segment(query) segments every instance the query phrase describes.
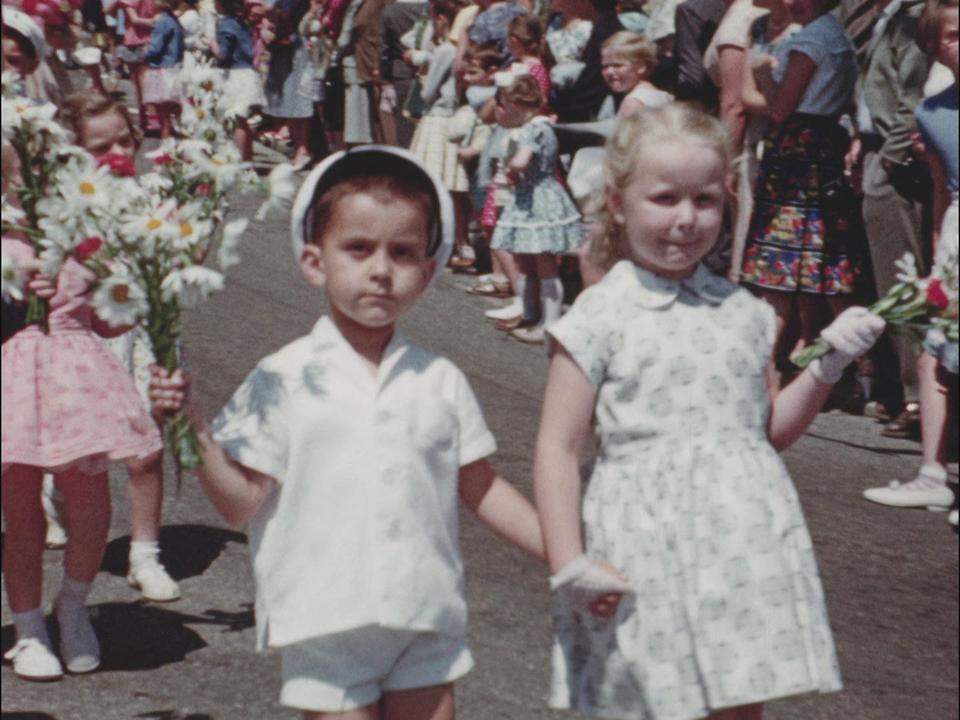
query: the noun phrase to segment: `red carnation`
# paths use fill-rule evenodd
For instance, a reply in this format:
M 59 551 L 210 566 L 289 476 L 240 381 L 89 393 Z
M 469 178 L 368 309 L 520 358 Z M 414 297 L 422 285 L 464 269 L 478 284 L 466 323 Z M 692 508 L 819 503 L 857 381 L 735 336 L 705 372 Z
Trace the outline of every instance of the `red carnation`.
M 99 250 L 103 243 L 102 238 L 95 236 L 91 236 L 86 238 L 77 245 L 73 252 L 74 257 L 80 261 L 84 261 Z
M 948 308 L 950 301 L 943 289 L 941 280 L 938 278 L 932 278 L 927 285 L 926 297 L 928 304 L 932 305 L 940 310 L 945 310 Z
M 173 162 L 173 157 L 168 153 L 163 153 L 153 158 L 153 162 L 157 165 L 165 165 Z
M 117 153 L 109 153 L 101 157 L 98 162 L 98 166 L 108 166 L 115 175 L 122 177 L 134 177 L 136 174 L 136 168 L 134 160 L 128 156 Z

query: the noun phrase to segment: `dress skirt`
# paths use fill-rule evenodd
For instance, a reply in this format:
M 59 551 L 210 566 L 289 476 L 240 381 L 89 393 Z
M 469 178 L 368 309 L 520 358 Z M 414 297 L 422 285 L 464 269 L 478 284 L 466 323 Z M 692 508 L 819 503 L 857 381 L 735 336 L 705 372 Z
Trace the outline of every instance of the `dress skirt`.
M 259 73 L 251 68 L 237 68 L 225 70 L 224 96 L 229 107 L 242 117 L 249 117 L 254 108 L 262 108 L 266 103 L 262 81 Z
M 142 90 L 142 99 L 145 104 L 179 103 L 182 99 L 181 84 L 181 68 L 178 66 L 166 68 L 148 68 L 144 71 Z
M 741 281 L 766 289 L 827 295 L 852 293 L 858 272 L 857 252 L 862 244 L 857 204 L 843 174 L 845 154 L 849 144 L 848 134 L 833 117 L 794 114 L 767 131 L 754 200 L 754 209 L 744 252 Z
M 467 192 L 470 188 L 468 176 L 458 156 L 460 145 L 447 139 L 447 131 L 452 117 L 443 115 L 429 114 L 418 121 L 411 145 L 411 151 L 425 167 L 441 179 L 445 187 L 451 192 Z
M 314 103 L 319 100 L 316 91 L 315 70 L 308 48 L 303 40 L 298 37 L 289 44 L 271 46 L 270 62 L 264 89 L 266 98 L 265 113 L 274 117 L 292 119 L 312 118 L 314 111 Z
M 75 466 L 88 473 L 104 471 L 109 461 L 148 456 L 162 448 L 160 434 L 128 372 L 101 340 L 86 329 L 52 329 L 48 335 L 33 325 L 20 331 L 2 346 L 2 461 L 4 469 L 11 464 L 26 464 L 56 472 Z

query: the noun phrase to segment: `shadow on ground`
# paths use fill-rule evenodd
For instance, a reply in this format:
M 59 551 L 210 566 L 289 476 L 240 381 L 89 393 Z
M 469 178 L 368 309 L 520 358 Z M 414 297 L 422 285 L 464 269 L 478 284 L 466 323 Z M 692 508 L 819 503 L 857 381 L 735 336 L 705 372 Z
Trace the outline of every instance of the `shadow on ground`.
M 208 610 L 201 615 L 186 614 L 140 602 L 130 603 L 107 603 L 91 606 L 91 617 L 101 645 L 102 663 L 99 672 L 136 671 L 152 670 L 183 661 L 188 654 L 208 645 L 190 625 L 210 625 L 223 627 L 222 632 L 240 632 L 254 626 L 253 605 L 244 604 L 239 611 L 233 612 L 214 609 Z M 15 643 L 15 633 L 12 625 L 5 625 L 0 632 L 0 645 L 5 651 Z M 54 644 L 58 641 L 56 623 L 51 617 L 48 622 Z
M 160 528 L 161 561 L 174 579 L 179 580 L 203 574 L 224 550 L 229 542 L 247 543 L 246 535 L 232 530 L 199 525 L 176 525 Z M 125 577 L 129 569 L 128 559 L 130 543 L 130 535 L 112 539 L 108 544 L 101 569 L 113 575 Z

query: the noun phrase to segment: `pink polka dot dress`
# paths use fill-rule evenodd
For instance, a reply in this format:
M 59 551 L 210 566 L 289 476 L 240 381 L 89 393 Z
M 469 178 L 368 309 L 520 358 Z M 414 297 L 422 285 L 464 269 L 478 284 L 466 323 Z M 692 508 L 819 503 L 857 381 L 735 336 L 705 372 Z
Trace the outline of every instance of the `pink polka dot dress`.
M 50 301 L 49 334 L 32 325 L 15 334 L 2 347 L 2 390 L 0 410 L 2 417 L 2 470 L 13 464 L 23 464 L 59 472 L 75 466 L 88 474 L 105 470 L 109 461 L 147 456 L 163 448 L 160 434 L 136 390 L 132 378 L 92 328 L 93 314 L 85 294 L 94 278 L 91 272 L 70 258 L 60 272 L 56 294 Z M 31 258 L 31 249 L 21 241 L 3 239 L 3 251 L 21 260 Z

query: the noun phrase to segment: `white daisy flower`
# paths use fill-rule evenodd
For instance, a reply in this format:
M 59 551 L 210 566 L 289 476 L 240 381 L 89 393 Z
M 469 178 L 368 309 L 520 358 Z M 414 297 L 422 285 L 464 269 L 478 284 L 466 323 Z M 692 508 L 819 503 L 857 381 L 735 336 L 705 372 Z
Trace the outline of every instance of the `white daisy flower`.
M 146 295 L 127 273 L 120 271 L 102 280 L 92 297 L 92 304 L 97 315 L 110 326 L 119 327 L 135 324 L 141 317 L 145 316 L 148 310 Z
M 115 195 L 115 185 L 112 181 L 111 171 L 107 166 L 89 169 L 71 165 L 57 175 L 57 188 L 67 204 L 69 213 L 73 215 L 89 210 L 94 212 L 107 209 L 112 205 Z
M 26 283 L 26 276 L 15 257 L 4 251 L 0 251 L 0 265 L 2 265 L 2 269 L 0 269 L 0 276 L 2 276 L 2 296 L 4 300 L 22 301 L 24 298 L 24 290 Z
M 226 223 L 223 229 L 223 233 L 217 256 L 217 260 L 221 270 L 226 271 L 231 267 L 239 263 L 240 257 L 237 249 L 240 241 L 248 225 L 248 220 L 244 218 L 240 218 Z
M 282 163 L 272 169 L 267 178 L 267 187 L 268 197 L 255 214 L 255 219 L 263 221 L 273 209 L 284 211 L 291 207 L 299 186 L 296 171 L 290 163 Z
M 223 288 L 224 278 L 222 274 L 214 270 L 197 265 L 193 265 L 180 270 L 174 270 L 165 277 L 160 288 L 166 301 L 174 299 L 178 301 L 181 307 L 189 308 L 197 306 L 211 294 Z

